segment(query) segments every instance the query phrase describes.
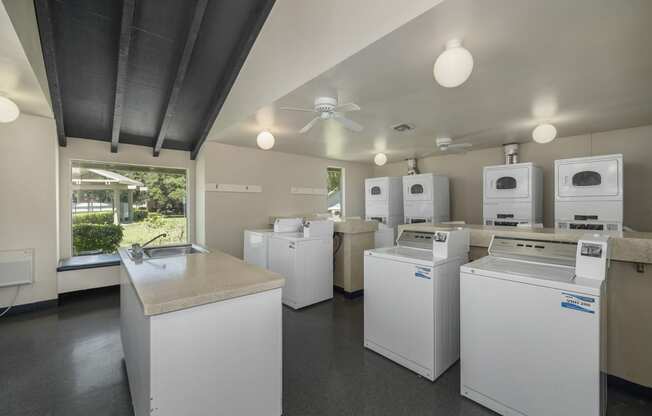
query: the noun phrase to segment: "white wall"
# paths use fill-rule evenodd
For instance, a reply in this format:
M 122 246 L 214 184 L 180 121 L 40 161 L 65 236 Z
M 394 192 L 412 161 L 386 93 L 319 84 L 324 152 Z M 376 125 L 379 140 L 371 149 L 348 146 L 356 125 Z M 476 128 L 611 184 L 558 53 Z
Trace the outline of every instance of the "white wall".
M 523 162 L 533 162 L 544 170 L 544 225 L 548 227 L 554 226 L 554 161 L 558 159 L 617 153 L 624 154 L 624 224 L 640 231 L 652 231 L 652 186 L 652 166 L 650 159 L 652 152 L 652 126 L 635 127 L 572 137 L 560 138 L 549 144 L 540 144 L 529 142 L 521 145 L 519 160 Z M 482 167 L 504 163 L 504 154 L 501 147 L 475 150 L 464 153 L 429 157 L 417 160 L 421 173 L 431 172 L 447 175 L 451 178 L 451 215 L 454 220 L 463 220 L 469 223 L 478 224 L 482 223 Z M 375 168 L 374 176 L 398 176 L 407 174 L 406 162 L 398 162 Z
M 250 228 L 267 228 L 269 216 L 317 212 L 326 212 L 326 195 L 298 195 L 290 194 L 291 186 L 302 187 L 323 188 L 327 186 L 327 167 L 332 166 L 345 168 L 345 215 L 350 216 L 364 216 L 364 179 L 373 175 L 373 165 L 342 162 L 284 153 L 232 146 L 214 142 L 206 142 L 197 161 L 197 191 L 202 194 L 196 200 L 204 199 L 203 207 L 198 209 L 198 227 L 204 227 L 205 237 L 199 242 L 213 249 L 218 249 L 239 257 L 242 257 L 243 241 L 243 230 Z M 237 193 L 205 192 L 203 186 L 206 183 L 261 185 L 263 189 L 263 193 Z
M 57 298 L 57 280 L 56 269 L 58 260 L 57 245 L 57 144 L 54 120 L 22 114 L 14 123 L 0 124 L 0 250 L 33 248 L 35 252 L 34 284 L 21 287 L 16 304 L 24 304 Z M 14 299 L 15 287 L 0 288 L 0 306 L 6 306 Z

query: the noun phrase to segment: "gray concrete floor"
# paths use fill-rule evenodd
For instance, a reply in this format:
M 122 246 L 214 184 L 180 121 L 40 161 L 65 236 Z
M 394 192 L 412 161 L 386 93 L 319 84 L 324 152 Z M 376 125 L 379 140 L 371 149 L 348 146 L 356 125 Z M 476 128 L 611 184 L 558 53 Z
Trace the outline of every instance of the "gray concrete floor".
M 132 411 L 122 356 L 119 329 L 119 299 L 117 290 L 65 299 L 58 309 L 0 318 L 0 416 L 46 415 L 67 416 L 131 415 Z M 428 381 L 382 357 L 363 348 L 363 299 L 348 300 L 338 295 L 334 300 L 299 311 L 284 309 L 284 366 L 283 403 L 285 416 L 328 415 L 469 415 L 490 415 L 495 414 L 459 396 L 459 365 L 455 365 L 434 383 Z M 652 415 L 652 402 L 612 387 L 609 392 L 609 415 Z

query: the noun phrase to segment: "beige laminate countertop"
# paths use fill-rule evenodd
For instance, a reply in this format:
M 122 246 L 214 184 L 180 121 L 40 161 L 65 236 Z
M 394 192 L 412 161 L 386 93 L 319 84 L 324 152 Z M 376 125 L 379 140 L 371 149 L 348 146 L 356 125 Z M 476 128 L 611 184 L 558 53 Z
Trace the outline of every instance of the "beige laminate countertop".
M 591 230 L 562 231 L 551 228 L 527 228 L 501 227 L 466 224 L 461 225 L 439 224 L 407 224 L 399 226 L 399 230 L 446 230 L 455 227 L 461 227 L 470 230 L 471 246 L 488 247 L 493 235 L 520 237 L 523 238 L 544 239 L 569 242 L 577 242 L 585 233 L 591 233 Z M 612 260 L 652 264 L 652 233 L 642 232 L 626 232 L 608 233 L 612 238 Z
M 246 264 L 242 260 L 219 251 L 212 251 L 206 254 L 201 253 L 147 260 L 137 263 L 132 260 L 125 249 L 119 249 L 120 257 L 143 307 L 144 315 L 162 314 L 279 288 L 284 286 L 285 280 L 281 275 Z
M 339 233 L 346 234 L 354 234 L 369 233 L 374 232 L 378 230 L 378 221 L 370 221 L 359 219 L 347 219 L 340 221 L 335 221 L 334 226 L 334 231 Z

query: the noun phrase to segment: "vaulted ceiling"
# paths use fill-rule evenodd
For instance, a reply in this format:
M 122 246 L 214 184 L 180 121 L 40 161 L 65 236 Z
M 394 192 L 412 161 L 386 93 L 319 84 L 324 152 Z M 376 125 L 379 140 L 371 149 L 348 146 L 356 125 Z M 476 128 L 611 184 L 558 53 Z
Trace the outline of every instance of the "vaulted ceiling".
M 34 0 L 48 82 L 60 145 L 65 146 L 67 136 L 111 142 L 111 151 L 118 152 L 120 143 L 151 146 L 156 157 L 162 149 L 187 150 L 195 158 L 218 114 L 261 28 L 274 4 L 272 0 Z

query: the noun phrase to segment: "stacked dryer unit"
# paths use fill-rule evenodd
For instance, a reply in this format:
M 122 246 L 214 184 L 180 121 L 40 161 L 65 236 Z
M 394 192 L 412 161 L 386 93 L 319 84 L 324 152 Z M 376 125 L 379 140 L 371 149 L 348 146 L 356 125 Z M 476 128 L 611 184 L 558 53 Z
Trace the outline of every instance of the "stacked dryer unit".
M 543 177 L 541 168 L 529 163 L 514 163 L 502 165 L 484 167 L 483 172 L 483 224 L 491 226 L 511 226 L 515 227 L 521 224 L 534 226 L 543 222 Z
M 573 230 L 622 231 L 623 227 L 623 154 L 618 154 L 567 159 L 555 161 L 555 228 Z
M 422 174 L 403 176 L 403 181 L 404 224 L 427 223 L 442 223 L 450 220 L 450 203 L 449 180 L 447 176 L 436 175 L 431 173 Z
M 379 224 L 379 228 L 375 235 L 375 248 L 395 246 L 396 234 L 397 226 L 403 223 L 403 198 L 402 177 L 379 177 L 365 179 L 365 215 L 367 220 L 376 220 Z

